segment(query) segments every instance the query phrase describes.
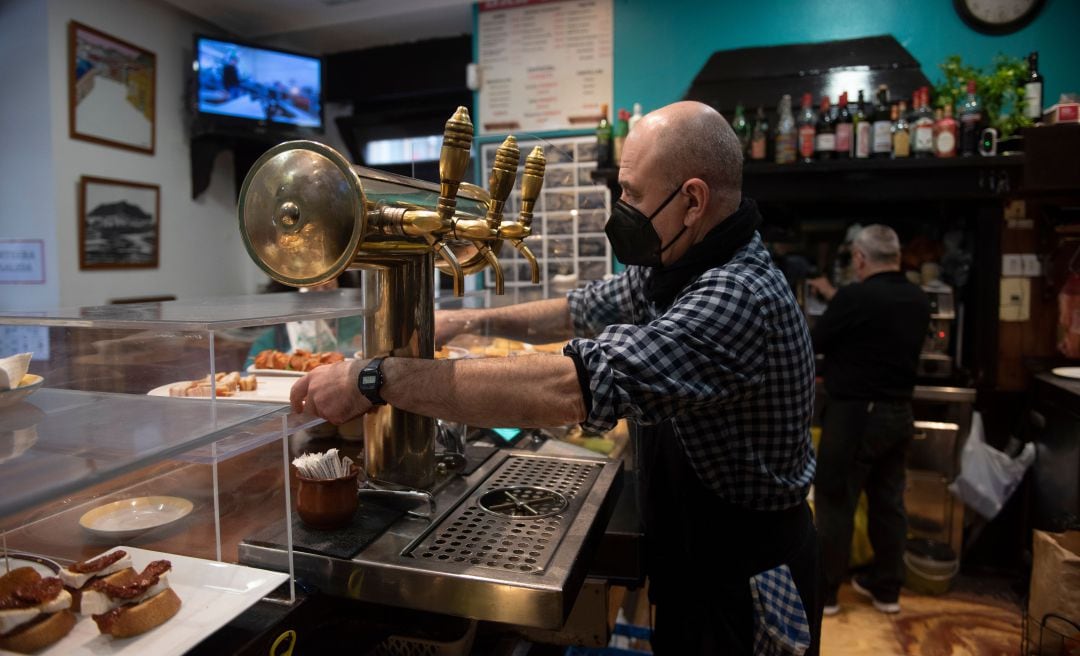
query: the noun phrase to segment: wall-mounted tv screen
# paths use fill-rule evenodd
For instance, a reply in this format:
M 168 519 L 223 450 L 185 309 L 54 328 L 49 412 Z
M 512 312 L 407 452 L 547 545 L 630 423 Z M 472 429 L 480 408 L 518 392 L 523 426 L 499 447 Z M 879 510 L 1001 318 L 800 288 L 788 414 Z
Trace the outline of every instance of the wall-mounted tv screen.
M 198 85 L 197 109 L 201 115 L 260 122 L 279 128 L 292 127 L 319 131 L 323 128 L 322 93 L 322 62 L 319 58 L 201 36 L 196 36 L 196 53 Z

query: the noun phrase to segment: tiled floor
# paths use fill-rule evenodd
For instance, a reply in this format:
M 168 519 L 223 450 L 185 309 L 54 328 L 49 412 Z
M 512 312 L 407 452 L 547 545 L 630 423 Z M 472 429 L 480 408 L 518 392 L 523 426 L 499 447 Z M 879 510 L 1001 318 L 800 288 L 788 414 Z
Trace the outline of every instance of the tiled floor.
M 841 613 L 823 620 L 821 655 L 826 656 L 989 656 L 1019 654 L 1021 638 L 1021 611 L 1015 603 L 998 595 L 984 595 L 961 591 L 955 591 L 940 597 L 921 596 L 904 591 L 901 596 L 901 613 L 889 616 L 880 613 L 846 584 L 840 591 Z

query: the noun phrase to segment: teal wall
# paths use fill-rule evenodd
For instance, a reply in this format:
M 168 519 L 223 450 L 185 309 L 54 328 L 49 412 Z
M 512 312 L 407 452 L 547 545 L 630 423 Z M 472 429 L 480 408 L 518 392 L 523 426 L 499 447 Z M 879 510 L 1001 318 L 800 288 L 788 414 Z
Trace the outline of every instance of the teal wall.
M 753 0 L 736 2 L 711 0 L 614 0 L 614 106 L 628 108 L 639 101 L 647 111 L 682 98 L 696 74 L 714 51 L 744 47 L 799 43 L 891 34 L 921 63 L 924 72 L 932 82 L 941 78 L 937 65 L 949 54 L 960 54 L 965 61 L 988 68 L 997 52 L 1023 57 L 1033 49 L 1040 52 L 1040 69 L 1046 79 L 1046 105 L 1052 104 L 1062 91 L 1080 91 L 1080 0 L 1047 0 L 1040 15 L 1023 30 L 1006 36 L 986 36 L 972 30 L 959 18 L 950 0 Z

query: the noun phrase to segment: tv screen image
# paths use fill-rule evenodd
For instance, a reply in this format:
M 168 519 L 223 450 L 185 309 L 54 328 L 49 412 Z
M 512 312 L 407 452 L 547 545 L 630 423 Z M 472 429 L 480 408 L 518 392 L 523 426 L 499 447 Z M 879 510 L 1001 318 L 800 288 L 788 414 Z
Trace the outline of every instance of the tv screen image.
M 198 80 L 198 110 L 202 113 L 290 125 L 299 127 L 321 129 L 321 59 L 206 38 L 197 38 Z

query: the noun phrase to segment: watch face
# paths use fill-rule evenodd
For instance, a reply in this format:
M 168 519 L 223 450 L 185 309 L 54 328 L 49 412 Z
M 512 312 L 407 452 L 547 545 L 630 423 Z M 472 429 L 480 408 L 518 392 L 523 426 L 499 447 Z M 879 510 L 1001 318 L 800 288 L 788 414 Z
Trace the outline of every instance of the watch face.
M 378 378 L 375 374 L 364 374 L 361 380 L 363 385 L 373 385 L 377 382 Z
M 955 4 L 962 18 L 971 25 L 977 29 L 999 33 L 1017 30 L 1027 24 L 1034 17 L 1045 0 L 955 0 Z

